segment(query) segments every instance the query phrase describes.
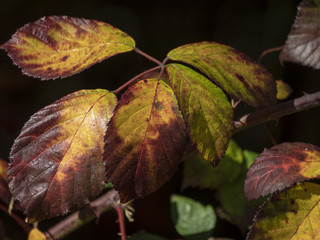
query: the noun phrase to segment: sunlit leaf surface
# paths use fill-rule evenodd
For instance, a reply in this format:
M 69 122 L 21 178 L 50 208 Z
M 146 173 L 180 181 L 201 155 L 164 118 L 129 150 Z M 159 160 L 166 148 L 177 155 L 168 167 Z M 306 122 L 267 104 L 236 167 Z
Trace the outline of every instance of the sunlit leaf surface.
M 210 189 L 214 189 L 225 183 L 233 181 L 239 174 L 241 170 L 243 163 L 243 158 L 242 151 L 235 142 L 231 140 L 225 155 L 224 156 L 217 166 L 213 168 L 211 164 L 204 160 L 197 152 L 189 154 L 188 156 L 184 158 L 183 180 L 182 185 L 182 189 L 189 187 L 196 187 Z
M 116 108 L 115 113 L 109 125 L 105 141 L 106 145 L 104 155 L 104 162 L 106 166 L 107 175 L 108 179 L 114 184 L 115 188 L 119 191 L 123 202 L 138 197 L 142 197 L 155 191 L 167 181 L 171 178 L 180 163 L 187 137 L 187 133 L 185 125 L 172 89 L 161 80 L 153 79 L 147 79 L 137 83 L 129 88 L 123 95 Z
M 12 37 L 12 39 L 0 46 L 7 51 L 9 56 L 13 59 L 14 63 L 21 67 L 25 74 L 45 79 L 52 79 L 60 77 L 66 77 L 79 72 L 107 58 L 117 54 L 133 50 L 135 43 L 132 38 L 120 30 L 106 23 L 94 20 L 64 16 L 49 16 L 32 23 L 27 24 L 18 30 Z
M 258 156 L 248 171 L 247 177 L 244 188 L 245 194 L 248 200 L 254 199 L 285 188 L 302 181 L 320 177 L 320 148 L 311 144 L 296 142 L 292 143 L 282 143 L 264 151 Z
M 294 187 L 285 192 L 279 193 L 271 198 L 260 210 L 254 220 L 254 224 L 247 238 L 249 240 L 271 239 L 277 240 L 281 239 L 300 240 L 314 240 L 319 239 L 320 233 L 320 185 L 312 183 L 305 182 Z
M 261 65 L 256 63 L 242 53 L 228 46 L 213 42 L 201 42 L 181 46 L 169 52 L 168 57 L 172 60 L 182 61 L 195 67 L 208 76 L 211 80 L 215 82 L 228 94 L 235 99 L 239 99 L 254 107 L 262 107 L 277 103 L 276 102 L 276 84 L 274 79 L 270 73 Z
M 191 69 L 179 64 L 172 64 L 167 67 L 169 82 L 173 89 L 177 97 L 180 108 L 187 124 L 191 139 L 195 144 L 202 157 L 215 166 L 223 156 L 226 150 L 233 131 L 233 126 L 232 122 L 233 116 L 233 110 L 230 103 L 222 90 L 207 79 L 207 78 Z
M 288 61 L 315 68 L 320 70 L 320 63 L 319 59 L 320 53 L 320 5 L 318 1 L 308 0 L 303 0 L 298 7 L 298 10 L 295 21 L 288 36 L 287 40 L 283 49 L 280 55 L 280 62 Z
M 30 221 L 37 221 L 54 216 L 65 214 L 74 209 L 82 206 L 98 195 L 104 187 L 105 173 L 102 158 L 105 132 L 117 101 L 116 96 L 106 90 L 83 90 L 70 94 L 47 106 L 33 115 L 23 128 L 19 136 L 15 141 L 10 154 L 10 161 L 8 171 L 8 180 L 10 189 L 15 199 L 19 201 Z
M 0 158 L 0 201 L 8 205 L 10 201 L 11 195 L 11 194 L 8 187 L 7 180 L 7 171 L 8 163 Z

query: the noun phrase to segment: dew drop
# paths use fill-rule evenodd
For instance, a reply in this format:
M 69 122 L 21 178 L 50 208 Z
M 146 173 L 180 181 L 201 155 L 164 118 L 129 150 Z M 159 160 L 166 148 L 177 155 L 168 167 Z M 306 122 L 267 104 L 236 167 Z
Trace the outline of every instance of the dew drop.
M 305 151 L 308 151 L 308 148 L 305 148 Z

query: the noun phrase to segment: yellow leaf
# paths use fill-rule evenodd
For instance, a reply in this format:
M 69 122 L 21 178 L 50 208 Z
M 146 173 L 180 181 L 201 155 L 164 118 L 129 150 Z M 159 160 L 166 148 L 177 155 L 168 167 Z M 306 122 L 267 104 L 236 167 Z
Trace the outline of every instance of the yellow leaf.
M 47 240 L 46 236 L 37 228 L 33 228 L 29 233 L 28 238 L 28 240 Z

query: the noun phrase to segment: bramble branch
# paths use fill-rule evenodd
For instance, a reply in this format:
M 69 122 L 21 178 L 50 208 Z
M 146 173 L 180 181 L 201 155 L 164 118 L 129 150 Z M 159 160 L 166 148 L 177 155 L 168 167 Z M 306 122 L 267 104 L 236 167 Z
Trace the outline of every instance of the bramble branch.
M 288 115 L 305 110 L 316 107 L 320 106 L 320 92 L 310 94 L 306 94 L 303 96 L 295 99 L 280 103 L 280 104 L 268 107 L 257 112 L 248 114 L 243 116 L 237 121 L 234 122 L 235 128 L 236 128 L 235 133 L 243 130 L 260 124 L 272 120 L 277 120 L 282 117 Z
M 89 206 L 78 211 L 72 214 L 54 226 L 49 229 L 45 232 L 44 232 L 48 240 L 55 240 L 60 239 L 64 237 L 77 229 L 83 225 L 87 223 L 100 216 L 104 212 L 110 208 L 114 207 L 120 199 L 117 191 L 113 189 L 91 202 Z

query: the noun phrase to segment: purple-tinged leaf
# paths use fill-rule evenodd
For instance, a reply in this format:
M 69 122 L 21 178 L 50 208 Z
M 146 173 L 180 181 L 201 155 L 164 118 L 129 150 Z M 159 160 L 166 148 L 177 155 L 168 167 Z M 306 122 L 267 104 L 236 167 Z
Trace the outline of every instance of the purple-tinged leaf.
M 244 189 L 247 200 L 251 200 L 272 193 L 278 190 L 282 190 L 296 183 L 311 179 L 320 177 L 320 148 L 311 144 L 297 142 L 292 143 L 282 143 L 264 151 L 256 158 L 254 163 L 251 166 L 247 174 Z

